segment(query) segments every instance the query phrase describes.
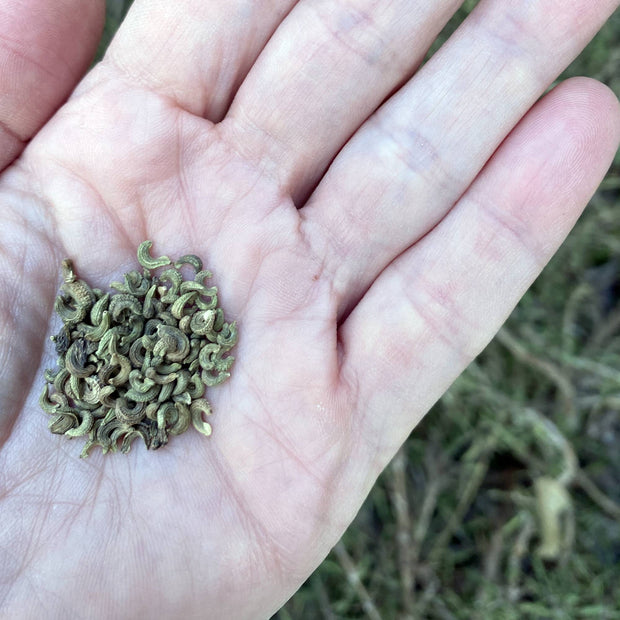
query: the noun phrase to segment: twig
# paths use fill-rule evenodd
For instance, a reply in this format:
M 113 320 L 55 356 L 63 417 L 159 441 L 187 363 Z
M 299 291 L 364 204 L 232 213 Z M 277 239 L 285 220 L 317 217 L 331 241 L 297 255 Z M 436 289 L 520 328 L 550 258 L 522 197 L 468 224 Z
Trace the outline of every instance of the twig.
M 566 487 L 573 482 L 579 469 L 578 459 L 575 450 L 570 442 L 560 430 L 553 421 L 532 407 L 528 407 L 521 412 L 524 419 L 528 419 L 532 424 L 537 426 L 539 430 L 544 431 L 545 436 L 549 442 L 561 451 L 563 458 L 563 470 L 557 477 L 557 482 Z
M 416 618 L 424 618 L 428 617 L 426 612 L 428 607 L 436 597 L 437 593 L 440 589 L 440 582 L 436 575 L 429 566 L 425 566 L 423 571 L 421 568 L 418 572 L 423 586 L 423 590 L 419 602 L 416 607 Z
M 336 620 L 336 616 L 334 615 L 326 588 L 318 572 L 315 572 L 311 579 L 311 584 L 319 605 L 324 620 Z
M 587 475 L 583 470 L 578 470 L 575 480 L 577 484 L 590 498 L 594 502 L 605 512 L 615 520 L 620 521 L 620 506 L 600 490 L 592 480 Z
M 411 554 L 411 561 L 414 568 L 412 586 L 412 592 L 415 596 L 416 580 L 416 575 L 418 571 L 419 560 L 421 553 L 421 548 L 429 529 L 432 516 L 436 507 L 440 491 L 443 485 L 443 480 L 437 475 L 430 475 L 428 483 L 425 490 L 423 502 L 417 520 L 413 535 Z
M 471 470 L 471 474 L 459 499 L 458 504 L 443 530 L 437 537 L 428 557 L 430 564 L 436 564 L 441 554 L 460 525 L 466 513 L 474 499 L 481 485 L 488 470 L 490 457 L 496 445 L 496 438 L 492 435 L 483 439 L 484 445 L 480 452 L 479 460 L 472 465 Z
M 532 515 L 525 511 L 521 513 L 524 522 L 513 547 L 512 552 L 508 559 L 507 574 L 508 590 L 507 595 L 509 601 L 516 602 L 520 597 L 520 589 L 518 585 L 522 571 L 521 567 L 523 558 L 528 551 L 530 542 L 535 530 L 535 524 Z
M 484 578 L 480 583 L 477 589 L 476 598 L 476 608 L 480 609 L 486 606 L 488 595 L 488 591 L 485 586 L 496 581 L 499 570 L 503 548 L 505 541 L 505 524 L 503 524 L 493 532 L 488 549 L 484 556 L 483 562 L 484 570 Z
M 397 542 L 403 612 L 409 617 L 413 612 L 413 586 L 414 580 L 411 533 L 412 528 L 409 502 L 407 496 L 407 488 L 405 472 L 407 460 L 405 452 L 407 443 L 398 451 L 391 464 L 390 497 L 396 516 L 397 534 L 396 538 Z
M 567 419 L 569 429 L 575 429 L 578 423 L 575 404 L 576 395 L 576 391 L 572 384 L 557 366 L 548 360 L 543 360 L 533 354 L 514 336 L 506 328 L 502 328 L 496 337 L 497 341 L 509 350 L 514 357 L 525 364 L 538 370 L 546 376 L 549 380 L 555 384 L 563 401 L 565 409 L 564 419 Z
M 560 362 L 576 370 L 589 372 L 603 379 L 609 380 L 617 385 L 620 385 L 620 376 L 617 369 L 602 363 L 593 361 L 589 359 L 577 356 L 571 355 L 549 349 L 550 354 L 559 359 Z
M 569 353 L 574 353 L 575 349 L 575 329 L 577 322 L 577 315 L 580 307 L 584 301 L 593 295 L 592 286 L 588 283 L 582 282 L 574 288 L 565 304 L 565 307 L 562 324 L 562 349 Z M 595 304 L 590 304 L 590 308 L 594 308 Z M 598 317 L 593 317 L 594 323 Z
M 607 317 L 605 321 L 600 324 L 593 333 L 590 339 L 584 347 L 587 350 L 597 350 L 603 347 L 604 344 L 609 341 L 620 328 L 620 309 L 616 309 Z
M 342 541 L 339 541 L 336 545 L 333 550 L 345 574 L 350 585 L 353 589 L 361 603 L 365 613 L 370 620 L 383 620 L 367 590 L 361 581 L 357 570 Z

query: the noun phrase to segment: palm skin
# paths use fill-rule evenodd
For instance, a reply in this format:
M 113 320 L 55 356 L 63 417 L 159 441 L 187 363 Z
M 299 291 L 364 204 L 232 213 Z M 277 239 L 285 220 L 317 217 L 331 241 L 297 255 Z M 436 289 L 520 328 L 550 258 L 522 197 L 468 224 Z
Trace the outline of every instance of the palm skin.
M 101 76 L 105 69 L 94 71 L 75 97 L 59 112 L 6 175 L 5 200 L 24 201 L 13 187 L 41 186 L 38 196 L 26 199 L 28 211 L 38 217 L 26 228 L 55 232 L 28 249 L 28 263 L 23 264 L 23 245 L 12 255 L 5 253 L 4 278 L 19 272 L 19 320 L 11 340 L 11 379 L 19 386 L 28 381 L 29 394 L 4 449 L 3 472 L 10 484 L 2 499 L 4 514 L 19 510 L 23 519 L 11 526 L 10 538 L 27 548 L 10 546 L 15 582 L 10 595 L 22 598 L 33 586 L 17 575 L 35 566 L 47 574 L 46 590 L 62 598 L 71 612 L 93 609 L 127 612 L 132 618 L 146 616 L 155 598 L 164 617 L 191 617 L 204 597 L 222 617 L 242 617 L 238 601 L 228 594 L 268 575 L 267 584 L 242 601 L 248 612 L 274 604 L 274 591 L 299 583 L 336 540 L 354 508 L 338 506 L 343 497 L 340 478 L 358 438 L 346 434 L 355 397 L 339 374 L 334 303 L 318 257 L 300 231 L 296 208 L 271 180 L 262 178 L 258 164 L 239 157 L 206 121 L 178 110 L 154 95 Z M 77 458 L 82 446 L 50 434 L 37 404 L 42 385 L 40 372 L 33 373 L 33 351 L 44 351 L 42 367 L 54 367 L 53 347 L 45 340 L 59 324 L 52 316 L 60 262 L 65 255 L 74 257 L 81 278 L 102 287 L 135 263 L 135 250 L 142 239 L 156 239 L 156 249 L 176 257 L 188 252 L 198 253 L 213 272 L 227 315 L 239 319 L 240 335 L 231 380 L 208 395 L 214 409 L 214 435 L 207 440 L 193 432 L 172 440 L 167 449 L 152 454 L 136 443 L 128 456 L 103 457 L 96 449 L 86 463 Z M 368 473 L 345 493 L 363 497 L 373 473 Z M 3 237 L 22 245 L 25 229 L 19 225 L 4 230 Z M 25 341 L 23 331 L 30 324 L 35 332 Z M 41 322 L 53 325 L 45 335 Z M 72 605 L 71 596 L 87 598 Z M 232 603 L 237 615 L 225 612 Z
M 329 233 L 294 203 L 308 192 L 274 175 L 267 149 L 233 116 L 214 124 L 154 89 L 133 83 L 110 61 L 95 68 L 0 179 L 4 222 L 1 234 L 2 387 L 0 401 L 5 442 L 1 452 L 3 529 L 0 538 L 3 604 L 13 617 L 32 617 L 45 610 L 54 617 L 171 617 L 257 618 L 275 611 L 321 560 L 348 525 L 379 472 L 421 416 L 490 337 L 532 276 L 531 267 L 515 275 L 514 292 L 486 326 L 453 289 L 454 300 L 442 300 L 475 336 L 447 345 L 444 318 L 426 317 L 423 332 L 397 333 L 405 322 L 389 279 L 379 281 L 388 266 L 383 264 L 362 288 L 341 286 L 337 263 L 328 260 Z M 135 250 L 143 239 L 154 239 L 154 254 L 198 254 L 213 273 L 226 314 L 240 323 L 232 379 L 207 393 L 213 407 L 213 435 L 208 439 L 192 432 L 173 439 L 165 449 L 151 453 L 135 442 L 130 455 L 104 455 L 95 449 L 88 460 L 79 460 L 80 444 L 50 434 L 37 404 L 42 385 L 41 371 L 55 362 L 48 338 L 59 325 L 52 315 L 61 258 L 72 257 L 81 278 L 101 288 L 135 265 Z M 584 196 L 596 185 L 614 147 L 615 136 L 595 159 Z M 313 210 L 339 201 L 334 184 L 313 200 Z M 373 227 L 370 221 L 355 232 L 372 240 Z M 576 205 L 558 236 L 563 235 L 579 212 Z M 609 104 L 611 97 L 600 89 L 589 95 Z M 395 330 L 382 347 L 376 332 Z M 377 318 L 370 321 L 363 304 L 375 308 Z M 617 128 L 617 108 L 605 125 Z M 450 229 L 436 243 L 451 244 Z M 545 258 L 559 241 L 545 244 Z M 471 260 L 492 261 L 484 252 Z M 404 389 L 414 379 L 417 388 Z

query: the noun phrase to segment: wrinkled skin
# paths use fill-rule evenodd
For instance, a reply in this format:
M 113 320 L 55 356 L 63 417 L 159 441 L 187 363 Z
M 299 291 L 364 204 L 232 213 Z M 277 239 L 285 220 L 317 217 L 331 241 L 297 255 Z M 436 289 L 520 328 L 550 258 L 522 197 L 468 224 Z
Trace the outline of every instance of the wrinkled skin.
M 456 0 L 375 2 L 369 1 L 137 0 L 106 57 L 80 83 L 97 43 L 103 17 L 102 0 L 7 0 L 0 13 L 0 137 L 2 225 L 0 229 L 0 489 L 0 607 L 5 617 L 259 618 L 271 615 L 315 568 L 349 524 L 377 476 L 425 412 L 489 340 L 567 234 L 604 175 L 618 144 L 620 117 L 617 99 L 604 86 L 587 79 L 570 80 L 536 101 L 618 5 L 615 0 L 521 3 L 484 0 L 459 32 L 416 74 L 427 47 L 459 4 Z M 198 253 L 213 272 L 227 316 L 239 321 L 240 334 L 232 380 L 211 390 L 213 436 L 188 432 L 154 453 L 135 443 L 129 456 L 94 454 L 80 461 L 81 440 L 52 435 L 37 404 L 43 368 L 54 363 L 51 335 L 60 326 L 52 314 L 62 258 L 71 257 L 81 278 L 100 288 L 135 266 L 135 250 L 143 239 L 154 240 L 153 255 Z

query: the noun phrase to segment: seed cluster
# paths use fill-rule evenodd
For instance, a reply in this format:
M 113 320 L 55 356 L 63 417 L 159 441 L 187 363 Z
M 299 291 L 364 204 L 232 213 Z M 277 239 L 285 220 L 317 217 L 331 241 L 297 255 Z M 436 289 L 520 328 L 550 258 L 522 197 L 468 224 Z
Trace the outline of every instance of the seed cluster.
M 174 262 L 165 256 L 155 259 L 150 256 L 151 241 L 144 241 L 138 249 L 138 260 L 144 270 L 125 273 L 123 282 L 113 282 L 110 286 L 116 293 L 105 293 L 78 279 L 69 260 L 63 261 L 63 284 L 54 306 L 64 324 L 59 333 L 52 337 L 58 356 L 58 369 L 45 371 L 45 384 L 40 403 L 45 412 L 52 416 L 48 426 L 52 432 L 70 437 L 87 436 L 81 457 L 87 457 L 92 446 L 100 446 L 104 452 L 129 452 L 133 440 L 140 436 L 150 450 L 166 445 L 170 436 L 185 432 L 191 425 L 205 435 L 211 435 L 211 426 L 205 419 L 212 411 L 204 396 L 205 388 L 220 384 L 229 377 L 234 358 L 227 354 L 237 341 L 236 323 L 227 323 L 218 304 L 217 287 L 205 285 L 212 274 L 203 269 L 201 260 L 196 255 L 187 255 Z M 192 279 L 184 278 L 191 271 Z

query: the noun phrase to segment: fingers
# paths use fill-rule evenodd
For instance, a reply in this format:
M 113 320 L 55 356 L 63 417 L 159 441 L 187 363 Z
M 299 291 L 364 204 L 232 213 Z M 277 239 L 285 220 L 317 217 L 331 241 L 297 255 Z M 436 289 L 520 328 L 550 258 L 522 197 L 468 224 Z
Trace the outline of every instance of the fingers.
M 616 0 L 563 2 L 549 0 L 533 3 L 509 3 L 484 0 L 457 32 L 418 74 L 365 124 L 337 158 L 302 214 L 314 238 L 326 237 L 326 264 L 334 276 L 337 291 L 341 296 L 340 317 L 347 312 L 386 265 L 435 226 L 467 187 L 504 138 L 551 82 L 585 45 L 616 5 Z M 316 227 L 324 234 L 316 235 Z
M 522 295 L 564 239 L 612 162 L 620 137 L 620 107 L 613 93 L 597 82 L 580 78 L 564 83 L 543 99 L 511 134 L 454 208 L 429 234 L 390 265 L 375 282 L 341 328 L 344 355 L 342 379 L 359 387 L 358 400 L 367 406 L 358 426 L 370 449 L 377 450 L 377 437 L 381 438 L 379 462 L 385 463 L 424 413 L 493 336 Z
M 16 158 L 30 139 L 62 103 L 86 70 L 95 52 L 103 25 L 105 0 L 96 0 L 85 2 L 81 0 L 5 0 L 0 7 L 0 170 L 4 168 Z
M 442 0 L 430 3 L 423 0 L 402 0 L 381 3 L 374 0 L 321 0 L 300 2 L 278 30 L 244 83 L 234 102 L 227 120 L 250 131 L 241 132 L 244 139 L 253 136 L 259 145 L 244 146 L 268 156 L 277 172 L 299 202 L 320 176 L 339 148 L 392 90 L 410 76 L 443 26 L 462 0 Z
M 266 42 L 280 22 L 297 0 L 228 0 L 224 3 L 220 0 L 136 0 L 104 59 L 135 83 L 141 84 L 170 98 L 184 109 L 214 121 L 220 120 L 227 109 L 235 91 Z

